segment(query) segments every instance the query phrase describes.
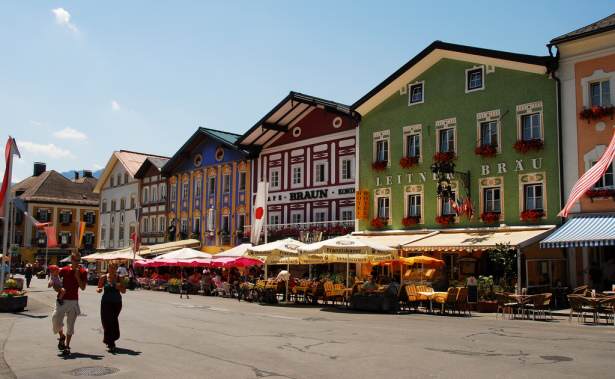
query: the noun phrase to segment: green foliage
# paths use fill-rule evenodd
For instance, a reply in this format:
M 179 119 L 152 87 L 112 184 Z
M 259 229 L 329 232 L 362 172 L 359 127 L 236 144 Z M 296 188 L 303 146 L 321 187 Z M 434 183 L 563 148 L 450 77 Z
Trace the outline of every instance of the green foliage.
M 18 289 L 18 285 L 16 281 L 13 279 L 7 279 L 5 282 L 5 288 L 8 289 Z
M 488 257 L 493 267 L 492 267 L 495 274 L 499 284 L 507 290 L 514 287 L 512 283 L 517 276 L 517 251 L 511 248 L 509 243 L 505 244 L 497 244 L 495 249 L 493 249 L 488 252 Z

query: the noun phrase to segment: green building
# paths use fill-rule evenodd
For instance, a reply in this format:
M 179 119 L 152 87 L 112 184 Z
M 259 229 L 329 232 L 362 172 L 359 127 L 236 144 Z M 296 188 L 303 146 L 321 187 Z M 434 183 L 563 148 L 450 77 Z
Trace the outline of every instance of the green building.
M 352 105 L 362 116 L 360 128 L 358 194 L 367 200 L 356 214 L 365 216 L 359 222 L 359 231 L 381 230 L 444 230 L 432 240 L 455 240 L 454 232 L 459 242 L 453 246 L 417 242 L 407 246 L 415 250 L 445 253 L 455 250 L 472 254 L 486 250 L 497 242 L 510 243 L 513 248 L 533 251 L 535 239 L 550 228 L 540 226 L 559 224 L 560 195 L 558 113 L 556 82 L 549 74 L 552 61 L 549 57 L 525 55 L 452 44 L 436 41 Z M 464 269 L 451 259 L 451 274 Z M 508 241 L 501 236 L 518 233 Z M 477 261 L 474 272 L 481 265 Z M 546 269 L 551 271 L 551 262 Z

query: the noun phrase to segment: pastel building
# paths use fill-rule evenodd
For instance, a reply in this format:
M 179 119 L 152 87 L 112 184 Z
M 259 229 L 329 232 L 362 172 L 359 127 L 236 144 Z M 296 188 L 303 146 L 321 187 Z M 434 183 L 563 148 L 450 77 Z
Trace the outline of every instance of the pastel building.
M 250 184 L 251 168 L 248 159 L 248 153 L 234 144 L 240 135 L 207 128 L 199 128 L 162 168 L 161 174 L 167 178 L 168 196 L 167 222 L 175 234 L 169 235 L 169 239 L 183 239 L 192 238 L 200 240 L 204 251 L 218 252 L 242 242 L 246 236 L 244 232 L 249 225 L 251 190 Z
M 258 155 L 251 163 L 253 172 L 252 181 L 253 189 L 261 180 L 269 183 L 267 206 L 269 240 L 284 237 L 300 237 L 300 232 L 316 228 L 328 235 L 343 234 L 354 230 L 356 161 L 357 144 L 356 137 L 357 115 L 345 105 L 291 91 L 288 96 L 281 101 L 249 130 L 236 141 L 238 145 Z
M 135 174 L 135 178 L 139 180 L 139 197 L 140 201 L 139 224 L 139 231 L 140 241 L 142 245 L 152 245 L 166 242 L 168 238 L 167 221 L 168 201 L 168 195 L 167 180 L 162 174 L 162 167 L 168 162 L 169 158 L 148 156 Z

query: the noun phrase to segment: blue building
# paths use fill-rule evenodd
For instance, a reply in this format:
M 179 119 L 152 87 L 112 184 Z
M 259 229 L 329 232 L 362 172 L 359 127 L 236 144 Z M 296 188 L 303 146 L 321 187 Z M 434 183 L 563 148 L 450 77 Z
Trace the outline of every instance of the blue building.
M 162 174 L 167 178 L 169 190 L 168 218 L 170 225 L 174 225 L 175 239 L 195 238 L 200 240 L 205 252 L 218 252 L 242 242 L 248 235 L 244 231 L 249 223 L 251 190 L 250 169 L 248 162 L 248 153 L 235 145 L 239 135 L 231 133 L 200 127 L 162 168 Z

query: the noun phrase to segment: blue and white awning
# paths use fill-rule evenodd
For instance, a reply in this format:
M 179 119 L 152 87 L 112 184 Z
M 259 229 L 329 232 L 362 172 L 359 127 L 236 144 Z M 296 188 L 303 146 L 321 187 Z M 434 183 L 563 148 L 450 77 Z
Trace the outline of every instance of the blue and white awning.
M 540 243 L 541 248 L 591 247 L 610 246 L 615 246 L 615 215 L 597 215 L 595 216 L 580 216 L 572 218 Z

